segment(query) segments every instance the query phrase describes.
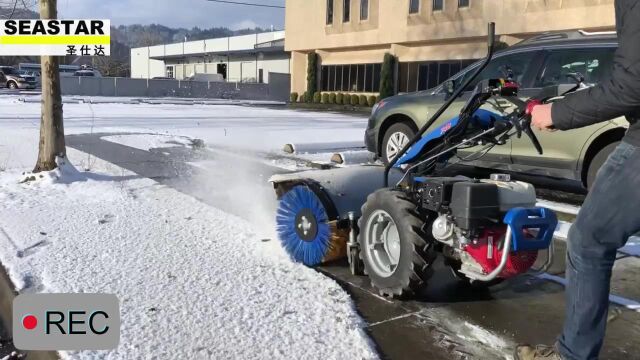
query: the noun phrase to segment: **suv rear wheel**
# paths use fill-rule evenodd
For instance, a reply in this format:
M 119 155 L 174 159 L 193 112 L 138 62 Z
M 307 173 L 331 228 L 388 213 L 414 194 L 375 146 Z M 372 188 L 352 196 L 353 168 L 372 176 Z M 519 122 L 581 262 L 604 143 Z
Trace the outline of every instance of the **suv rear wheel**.
M 405 123 L 396 123 L 389 128 L 386 132 L 381 147 L 381 153 L 383 162 L 387 164 L 391 161 L 416 134 L 413 128 Z
M 586 181 L 587 189 L 591 189 L 595 180 L 598 171 L 606 161 L 609 156 L 615 149 L 620 143 L 620 141 L 617 141 L 606 146 L 599 150 L 593 158 L 590 163 L 587 172 Z
M 7 83 L 7 87 L 10 89 L 17 89 L 18 87 L 17 83 L 14 81 L 10 81 Z

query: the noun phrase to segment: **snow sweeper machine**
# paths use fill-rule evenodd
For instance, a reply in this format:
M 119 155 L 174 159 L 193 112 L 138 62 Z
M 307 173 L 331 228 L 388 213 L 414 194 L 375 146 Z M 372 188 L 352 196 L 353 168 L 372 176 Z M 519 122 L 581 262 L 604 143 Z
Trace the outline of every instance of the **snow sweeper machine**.
M 580 83 L 563 93 L 561 87 L 545 88 L 536 97 L 526 100 L 518 98 L 518 85 L 507 70 L 504 79 L 491 79 L 479 81 L 458 116 L 433 129 L 432 125 L 488 65 L 493 56 L 495 24 L 490 23 L 488 37 L 488 55 L 465 82 L 459 86 L 405 147 L 387 166 L 367 165 L 275 175 L 271 179 L 279 199 L 276 222 L 279 240 L 292 258 L 309 266 L 314 266 L 346 256 L 353 274 L 367 276 L 382 295 L 399 296 L 416 292 L 426 286 L 433 271 L 431 266 L 440 255 L 458 278 L 474 285 L 489 286 L 520 274 L 545 271 L 551 264 L 553 256 L 552 238 L 557 224 L 557 217 L 553 211 L 536 205 L 535 189 L 531 184 L 511 180 L 508 175 L 494 174 L 488 179 L 474 179 L 462 176 L 448 177 L 437 176 L 436 172 L 446 166 L 457 149 L 477 147 L 481 156 L 494 146 L 506 145 L 511 137 L 526 135 L 541 155 L 542 149 L 530 126 L 532 107 L 581 88 Z M 547 257 L 538 259 L 540 253 Z

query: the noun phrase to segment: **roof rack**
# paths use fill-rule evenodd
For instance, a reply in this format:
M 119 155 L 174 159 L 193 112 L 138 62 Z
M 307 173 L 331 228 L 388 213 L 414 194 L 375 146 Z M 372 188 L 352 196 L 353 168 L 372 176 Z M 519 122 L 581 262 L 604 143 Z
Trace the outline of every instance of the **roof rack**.
M 547 32 L 540 34 L 524 40 L 520 42 L 522 44 L 548 40 L 565 39 L 569 37 L 567 33 L 561 32 Z
M 579 30 L 575 31 L 546 32 L 533 36 L 518 43 L 518 45 L 522 45 L 548 41 L 573 39 L 576 40 L 587 37 L 611 37 L 616 35 L 616 31 L 607 31 L 591 32 L 583 30 Z
M 590 32 L 583 30 L 578 30 L 579 33 L 584 36 L 594 36 L 611 35 L 615 35 L 617 34 L 616 31 L 604 31 L 594 32 Z

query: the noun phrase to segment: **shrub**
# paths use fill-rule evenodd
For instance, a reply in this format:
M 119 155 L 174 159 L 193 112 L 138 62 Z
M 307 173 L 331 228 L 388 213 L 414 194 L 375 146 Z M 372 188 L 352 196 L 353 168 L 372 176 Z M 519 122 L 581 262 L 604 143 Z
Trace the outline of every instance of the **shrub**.
M 329 96 L 329 104 L 335 104 L 336 102 L 336 94 L 334 93 L 330 93 Z
M 372 95 L 368 97 L 367 102 L 369 107 L 373 107 L 377 102 L 376 101 L 376 96 Z
M 319 92 L 315 92 L 313 96 L 313 103 L 315 103 L 317 104 L 321 102 L 321 93 Z
M 322 93 L 321 97 L 321 101 L 323 104 L 327 104 L 329 101 L 329 94 L 327 93 Z
M 299 102 L 301 103 L 305 103 L 306 101 L 306 92 L 302 94 L 299 97 Z
M 377 97 L 376 95 L 375 103 L 377 103 L 381 101 L 381 97 L 379 94 Z
M 351 105 L 352 96 L 354 95 L 349 94 L 345 94 L 345 102 L 344 100 L 345 105 Z
M 368 106 L 367 105 L 367 97 L 364 95 L 360 95 L 359 97 L 359 101 L 358 105 L 364 107 Z
M 359 96 L 354 94 L 353 93 L 350 97 L 350 104 L 353 106 L 357 106 L 359 103 Z
M 311 102 L 313 99 L 313 97 L 317 91 L 317 77 L 318 59 L 318 55 L 314 52 L 308 54 L 307 75 L 307 102 Z
M 344 95 L 342 93 L 338 93 L 337 92 L 336 97 L 335 103 L 341 105 L 343 104 L 343 99 Z
M 290 95 L 290 102 L 292 103 L 296 103 L 299 97 L 298 93 L 296 92 L 292 92 Z
M 389 53 L 385 53 L 381 71 L 380 93 L 380 97 L 383 99 L 394 95 L 393 76 L 394 71 L 393 71 L 396 58 Z

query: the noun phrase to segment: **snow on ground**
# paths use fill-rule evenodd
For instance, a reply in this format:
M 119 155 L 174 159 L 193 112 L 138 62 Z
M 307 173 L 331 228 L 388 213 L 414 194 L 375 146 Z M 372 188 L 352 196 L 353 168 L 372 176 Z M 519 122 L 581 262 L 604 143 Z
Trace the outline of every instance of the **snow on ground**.
M 281 150 L 285 143 L 306 143 L 325 142 L 327 138 L 337 142 L 362 141 L 367 119 L 363 117 L 350 116 L 334 113 L 290 110 L 285 109 L 227 105 L 201 105 L 98 103 L 66 103 L 64 107 L 65 134 L 86 133 L 116 133 L 121 132 L 156 133 L 203 139 L 208 146 L 228 146 L 262 151 Z M 0 101 L 0 124 L 3 130 L 0 134 L 0 168 L 30 168 L 37 155 L 37 133 L 40 121 L 40 103 L 22 103 L 19 96 L 1 96 Z M 7 135 L 10 128 L 11 140 Z M 93 98 L 98 102 L 103 98 Z M 25 163 L 20 159 L 28 159 Z
M 0 204 L 0 261 L 7 269 L 16 286 L 23 292 L 99 292 L 116 294 L 121 302 L 122 327 L 121 342 L 118 351 L 63 353 L 68 358 L 180 358 L 184 359 L 241 358 L 369 359 L 378 358 L 348 295 L 335 282 L 304 266 L 291 262 L 275 241 L 265 241 L 264 229 L 272 229 L 272 223 L 245 220 L 221 211 L 165 186 L 99 160 L 92 164 L 92 173 L 79 172 L 67 165 L 57 172 L 30 183 L 18 184 L 22 172 L 33 167 L 36 157 L 40 114 L 38 104 L 19 103 L 15 97 L 2 97 L 0 104 Z M 64 104 L 66 134 L 92 132 L 148 132 L 202 138 L 209 144 L 253 148 L 281 148 L 285 138 L 302 142 L 337 134 L 348 140 L 361 137 L 365 119 L 339 115 L 219 105 L 214 106 L 198 105 Z M 69 160 L 81 169 L 85 155 L 69 148 Z M 146 147 L 157 143 L 121 138 L 115 140 Z M 264 206 L 259 198 L 251 198 L 257 207 Z M 236 196 L 255 197 L 250 191 Z
M 65 354 L 74 358 L 335 358 L 376 358 L 375 353 L 362 329 L 363 323 L 358 317 L 348 296 L 335 282 L 301 265 L 292 263 L 274 242 L 262 242 L 248 222 L 205 205 L 172 189 L 98 161 L 93 173 L 85 175 L 83 181 L 67 182 L 63 176 L 60 182 L 39 181 L 29 184 L 17 184 L 18 173 L 11 171 L 0 176 L 0 228 L 0 260 L 7 268 L 16 285 L 25 292 L 91 292 L 114 293 L 120 298 L 123 323 L 121 343 L 117 352 L 86 352 Z M 70 158 L 80 156 L 74 151 L 70 151 Z

